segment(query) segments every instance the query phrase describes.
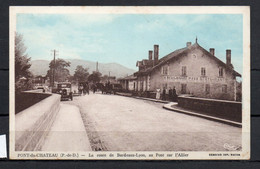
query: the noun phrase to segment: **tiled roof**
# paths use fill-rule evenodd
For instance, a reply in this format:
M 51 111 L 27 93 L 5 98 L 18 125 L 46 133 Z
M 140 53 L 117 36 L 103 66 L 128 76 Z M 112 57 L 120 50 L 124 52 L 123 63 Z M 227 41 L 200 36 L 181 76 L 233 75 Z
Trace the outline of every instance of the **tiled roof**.
M 203 51 L 202 52 L 209 56 L 216 61 L 221 65 L 231 71 L 233 71 L 234 75 L 242 77 L 241 76 L 241 75 L 219 59 L 215 56 L 213 55 L 202 47 L 197 43 L 195 43 L 189 47 L 187 47 L 176 50 L 173 52 L 161 58 L 156 65 L 147 69 L 136 72 L 134 75 L 142 74 L 146 74 L 151 72 L 157 68 L 163 65 L 169 61 L 175 59 L 180 58 L 178 57 L 182 56 L 187 53 L 195 49 L 199 49 Z
M 117 79 L 119 80 L 135 80 L 137 77 L 133 75 L 129 75 L 129 76 L 122 78 Z

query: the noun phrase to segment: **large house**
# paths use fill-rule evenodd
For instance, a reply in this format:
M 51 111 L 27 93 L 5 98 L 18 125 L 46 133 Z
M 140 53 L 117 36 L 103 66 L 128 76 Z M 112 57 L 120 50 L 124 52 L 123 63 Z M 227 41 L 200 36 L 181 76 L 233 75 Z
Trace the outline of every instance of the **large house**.
M 149 51 L 148 58 L 141 61 L 137 61 L 137 66 L 139 67 L 139 71 L 133 74 L 137 77 L 137 84 L 135 89 L 138 91 L 156 91 L 156 89 L 161 89 L 161 91 L 165 88 L 167 92 L 171 88 L 175 87 L 177 94 L 190 94 L 196 97 L 198 97 L 231 100 L 236 100 L 237 90 L 236 83 L 237 85 L 236 77 L 241 75 L 233 69 L 233 65 L 231 63 L 231 50 L 226 50 L 226 63 L 223 62 L 215 56 L 214 48 L 212 48 L 208 51 L 199 45 L 196 38 L 196 43 L 187 42 L 186 47 L 175 51 L 159 59 L 159 46 L 154 44 L 154 51 Z

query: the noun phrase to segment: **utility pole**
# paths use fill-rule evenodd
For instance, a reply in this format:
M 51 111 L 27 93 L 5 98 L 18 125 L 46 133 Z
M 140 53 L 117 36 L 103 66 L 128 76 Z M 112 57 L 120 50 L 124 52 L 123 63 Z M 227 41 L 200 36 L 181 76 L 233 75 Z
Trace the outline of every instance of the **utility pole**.
M 98 62 L 96 62 L 96 72 L 99 72 L 98 66 Z
M 55 50 L 50 51 L 53 52 L 54 56 L 53 61 L 54 65 L 52 71 L 52 87 L 54 87 L 55 77 L 56 63 L 56 56 L 58 51 L 54 49 Z

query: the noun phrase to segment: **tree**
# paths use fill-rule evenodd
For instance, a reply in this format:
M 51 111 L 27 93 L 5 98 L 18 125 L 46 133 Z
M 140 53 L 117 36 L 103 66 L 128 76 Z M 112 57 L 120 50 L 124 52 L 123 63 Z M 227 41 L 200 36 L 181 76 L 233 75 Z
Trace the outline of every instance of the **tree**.
M 88 80 L 94 83 L 100 82 L 102 74 L 99 72 L 93 71 L 93 72 L 90 76 L 89 74 Z
M 54 78 L 54 80 L 58 82 L 63 82 L 69 79 L 70 78 L 70 74 L 68 69 L 65 67 L 70 67 L 70 62 L 66 62 L 65 60 L 58 58 L 60 59 L 53 60 L 50 62 L 49 67 L 50 68 L 47 72 L 47 78 L 48 76 L 51 80 L 52 83 L 53 77 L 53 73 L 54 75 L 55 80 Z
M 80 65 L 79 64 L 76 68 L 74 75 L 74 79 L 79 82 L 80 81 L 87 81 L 89 75 L 88 70 L 88 68 L 82 68 L 84 67 Z
M 107 81 L 109 80 L 109 76 L 108 75 L 104 75 L 102 78 L 102 80 L 106 82 Z
M 27 90 L 32 89 L 33 85 L 32 86 L 32 81 L 31 79 L 33 75 L 32 74 L 29 69 L 31 67 L 30 60 L 27 53 L 26 52 L 26 47 L 24 44 L 23 36 L 21 34 L 17 33 L 15 33 L 15 91 L 19 93 L 19 92 Z

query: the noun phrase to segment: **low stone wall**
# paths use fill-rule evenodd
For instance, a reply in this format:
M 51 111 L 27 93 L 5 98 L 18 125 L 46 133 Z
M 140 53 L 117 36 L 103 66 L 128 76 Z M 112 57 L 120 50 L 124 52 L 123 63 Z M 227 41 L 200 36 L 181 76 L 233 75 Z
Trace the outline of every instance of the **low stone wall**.
M 16 114 L 28 108 L 33 105 L 50 96 L 52 95 L 49 93 L 42 93 L 42 89 L 37 89 L 39 90 L 33 90 L 22 92 L 18 94 L 15 94 L 15 114 Z
M 52 95 L 44 99 L 30 107 L 22 111 L 15 115 L 15 151 L 40 151 L 43 143 L 44 138 L 47 135 L 60 108 L 60 98 L 61 96 L 56 94 L 52 94 Z
M 148 91 L 140 92 L 142 91 L 132 91 L 132 95 L 135 96 L 143 97 L 147 98 L 156 99 L 156 92 Z M 170 101 L 172 101 L 170 97 L 169 98 L 169 94 L 166 94 L 165 96 L 165 100 Z M 162 99 L 162 93 L 160 93 L 160 99 Z
M 242 103 L 240 102 L 229 101 L 221 100 L 209 99 L 192 97 L 180 96 L 178 98 L 178 106 L 188 109 L 197 111 L 200 113 L 208 115 L 234 121 L 237 122 L 242 122 Z

